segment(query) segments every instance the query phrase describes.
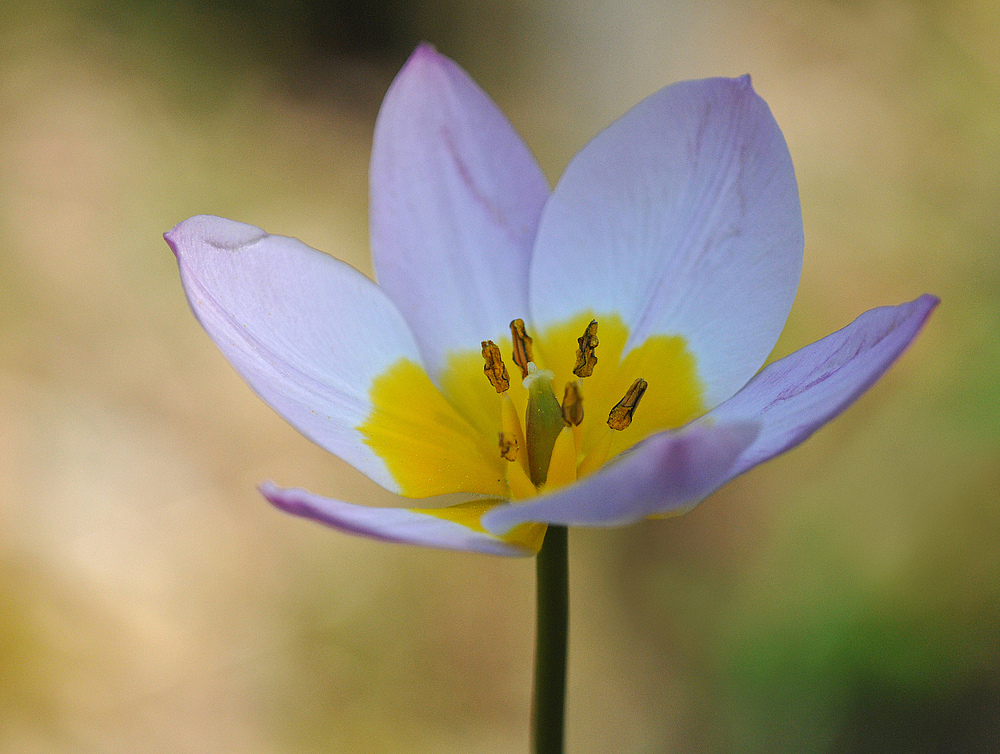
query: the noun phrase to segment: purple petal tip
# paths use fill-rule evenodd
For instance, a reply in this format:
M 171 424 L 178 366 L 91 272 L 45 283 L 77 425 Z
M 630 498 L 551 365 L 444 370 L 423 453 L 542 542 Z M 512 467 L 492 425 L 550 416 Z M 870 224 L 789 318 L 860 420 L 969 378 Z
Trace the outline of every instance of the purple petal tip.
M 415 49 L 401 69 L 400 74 L 415 68 L 419 68 L 440 65 L 448 59 L 437 51 L 436 47 L 429 43 L 425 42 L 421 42 Z
M 907 305 L 910 307 L 910 311 L 921 310 L 920 320 L 917 328 L 917 332 L 923 328 L 930 316 L 941 302 L 941 299 L 936 295 L 925 293 Z
M 326 525 L 330 525 L 329 521 L 321 515 L 300 496 L 296 493 L 301 491 L 280 488 L 270 481 L 265 481 L 258 485 L 258 492 L 271 504 L 277 509 L 289 514 L 313 520 Z
M 172 229 L 164 233 L 163 236 L 164 239 L 176 257 L 178 254 L 178 247 L 176 243 L 173 238 L 173 236 L 176 230 L 176 226 Z
M 922 326 L 941 303 L 941 298 L 933 294 L 924 294 L 917 300 L 921 301 L 926 308 L 926 312 L 924 318 L 924 322 L 920 325 Z

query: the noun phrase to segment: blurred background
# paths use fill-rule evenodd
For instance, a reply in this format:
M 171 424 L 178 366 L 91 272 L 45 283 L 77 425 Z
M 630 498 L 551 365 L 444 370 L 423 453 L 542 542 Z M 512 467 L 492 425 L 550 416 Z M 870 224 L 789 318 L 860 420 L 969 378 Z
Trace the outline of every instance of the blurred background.
M 642 97 L 677 79 L 750 72 L 786 134 L 800 182 L 806 237 L 805 267 L 797 301 L 776 357 L 830 333 L 869 308 L 936 292 L 944 302 L 914 346 L 878 386 L 805 445 L 736 481 L 685 517 L 618 530 L 573 532 L 569 742 L 571 752 L 992 751 L 1000 748 L 1000 50 L 1000 6 L 990 0 L 763 0 L 756 2 L 353 0 L 6 0 L 0 12 L 0 749 L 4 752 L 525 752 L 533 630 L 533 563 L 415 549 L 357 540 L 272 510 L 254 490 L 264 478 L 353 501 L 392 505 L 393 497 L 298 435 L 246 389 L 190 315 L 163 232 L 191 214 L 212 212 L 300 238 L 368 272 L 366 175 L 374 117 L 387 85 L 418 40 L 428 40 L 463 65 L 508 112 L 552 181 L 586 140 Z

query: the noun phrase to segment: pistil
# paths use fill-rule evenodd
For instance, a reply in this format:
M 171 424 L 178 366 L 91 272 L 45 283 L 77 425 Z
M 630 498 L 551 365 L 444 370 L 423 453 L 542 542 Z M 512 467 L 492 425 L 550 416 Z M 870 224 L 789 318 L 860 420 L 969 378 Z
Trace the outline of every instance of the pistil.
M 546 370 L 540 370 L 530 362 L 528 376 L 525 380 L 528 396 L 525 426 L 529 473 L 531 480 L 536 487 L 540 487 L 546 483 L 554 445 L 559 435 L 565 426 L 561 407 L 552 389 L 552 373 Z

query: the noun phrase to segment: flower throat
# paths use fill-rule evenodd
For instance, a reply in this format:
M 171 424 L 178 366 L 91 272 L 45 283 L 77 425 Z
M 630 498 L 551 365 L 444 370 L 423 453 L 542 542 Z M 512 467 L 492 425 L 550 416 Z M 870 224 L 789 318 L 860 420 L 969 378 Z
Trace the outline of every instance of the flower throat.
M 501 458 L 520 468 L 508 468 L 508 478 L 515 496 L 523 484 L 522 473 L 537 490 L 548 484 L 551 470 L 554 477 L 552 481 L 560 486 L 602 466 L 607 459 L 611 444 L 611 433 L 624 430 L 631 424 L 633 415 L 648 386 L 644 379 L 637 377 L 608 415 L 606 441 L 597 444 L 584 455 L 582 448 L 583 399 L 579 379 L 591 377 L 598 361 L 595 351 L 599 344 L 597 319 L 592 319 L 577 343 L 573 373 L 578 379 L 566 382 L 560 404 L 552 387 L 554 376 L 551 371 L 538 368 L 534 362 L 532 338 L 527 334 L 523 320 L 515 319 L 510 324 L 513 362 L 520 368 L 523 386 L 528 393 L 523 426 L 509 394 L 510 378 L 499 347 L 491 340 L 482 341 L 483 370 L 489 382 L 502 397 L 501 424 L 498 443 Z
M 523 320 L 514 320 L 503 334 L 480 342 L 481 348 L 450 351 L 432 378 L 422 364 L 402 358 L 373 380 L 370 390 L 371 410 L 356 428 L 371 451 L 382 460 L 404 497 L 426 497 L 451 493 L 465 493 L 501 499 L 523 499 L 564 486 L 599 469 L 608 460 L 657 431 L 683 425 L 704 412 L 703 393 L 694 358 L 684 338 L 676 335 L 652 335 L 636 346 L 629 346 L 629 330 L 618 314 L 582 311 L 576 316 L 526 332 Z M 645 379 L 653 386 L 645 393 Z

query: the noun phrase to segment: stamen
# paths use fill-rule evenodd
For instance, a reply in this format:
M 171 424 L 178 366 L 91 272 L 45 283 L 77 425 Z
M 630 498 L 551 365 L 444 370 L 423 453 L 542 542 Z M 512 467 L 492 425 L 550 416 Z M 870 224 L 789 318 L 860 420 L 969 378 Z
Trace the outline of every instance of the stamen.
M 550 490 L 571 484 L 577 480 L 577 456 L 576 445 L 571 428 L 565 426 L 556 439 L 552 452 L 545 484 L 545 489 Z
M 510 397 L 509 393 L 505 393 L 502 400 L 501 413 L 501 434 L 512 436 L 518 449 L 526 448 L 526 442 L 517 409 Z M 525 452 L 517 452 L 517 458 L 525 476 L 529 475 L 529 468 Z M 514 460 L 512 457 L 507 460 Z
M 579 377 L 590 377 L 598 360 L 594 352 L 599 343 L 597 335 L 598 324 L 596 320 L 592 320 L 586 329 L 582 337 L 578 338 L 578 347 L 576 355 L 576 362 L 573 373 Z
M 536 495 L 538 491 L 520 462 L 506 463 L 507 469 L 507 481 L 511 493 L 512 499 L 519 500 L 527 499 Z M 518 458 L 523 458 L 526 454 L 521 452 Z
M 499 347 L 492 341 L 481 341 L 482 355 L 485 361 L 484 372 L 487 378 L 499 394 L 507 391 L 510 385 L 508 372 L 502 360 Z
M 562 412 L 563 418 L 567 425 L 578 426 L 582 423 L 584 417 L 583 404 L 583 400 L 579 390 L 579 383 L 576 381 L 566 383 L 564 394 L 564 398 L 562 404 Z
M 519 448 L 517 438 L 513 433 L 500 431 L 499 434 L 499 442 L 500 456 L 509 461 L 515 461 L 517 457 Z
M 522 319 L 515 319 L 510 324 L 513 346 L 513 352 L 512 357 L 515 363 L 521 368 L 522 374 L 522 378 L 526 378 L 528 374 L 528 363 L 533 361 L 532 345 L 533 341 L 526 333 L 524 322 Z
M 606 462 L 610 453 L 612 439 L 616 431 L 610 428 L 604 432 L 598 434 L 598 437 L 594 444 L 585 456 L 580 462 L 577 469 L 577 474 L 578 478 L 582 478 L 600 469 Z
M 648 386 L 647 382 L 643 378 L 638 378 L 631 385 L 625 395 L 610 412 L 607 423 L 612 429 L 620 431 L 628 427 L 632 420 L 632 417 L 637 406 Z

